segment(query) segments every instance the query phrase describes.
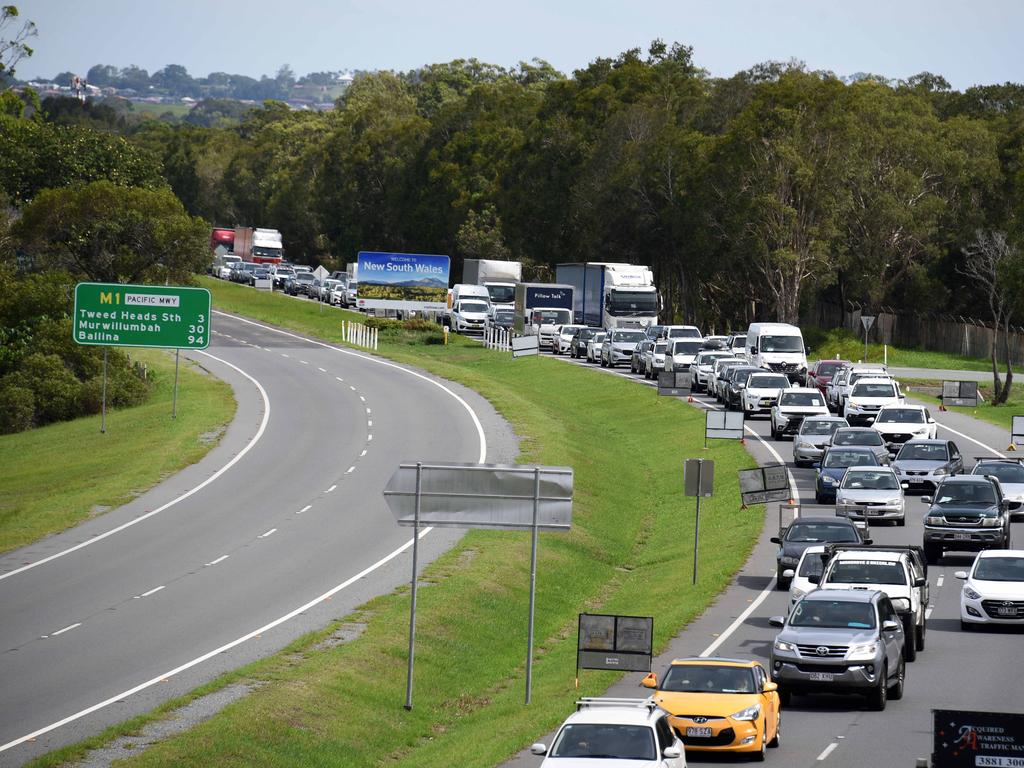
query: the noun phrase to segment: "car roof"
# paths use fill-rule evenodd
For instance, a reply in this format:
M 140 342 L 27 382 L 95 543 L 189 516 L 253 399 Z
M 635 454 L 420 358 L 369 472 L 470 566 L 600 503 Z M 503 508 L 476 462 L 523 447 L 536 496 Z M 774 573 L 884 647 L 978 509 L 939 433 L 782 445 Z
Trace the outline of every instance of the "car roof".
M 910 409 L 922 411 L 926 409 L 926 405 L 914 404 L 889 404 L 881 407 L 881 410 L 903 410 Z
M 875 472 L 888 470 L 891 474 L 895 472 L 888 466 L 855 466 L 847 468 L 847 473 L 854 472 L 854 473 Z
M 993 482 L 993 480 L 987 475 L 962 474 L 964 475 L 953 475 L 944 477 L 941 483 L 969 484 L 976 483 L 983 481 Z
M 871 384 L 892 383 L 895 381 L 889 376 L 864 376 L 866 377 L 859 378 L 856 384 Z
M 1019 549 L 1013 550 L 987 549 L 978 553 L 978 558 L 1007 557 L 1015 557 L 1024 558 L 1024 550 Z
M 809 416 L 805 418 L 803 424 L 812 421 L 835 422 L 840 422 L 848 425 L 848 422 L 845 417 L 829 414 L 822 414 L 820 415 Z
M 836 600 L 844 602 L 851 602 L 868 603 L 873 601 L 880 592 L 876 590 L 824 589 L 816 589 L 806 594 L 802 600 L 820 601 L 829 601 Z
M 848 431 L 864 433 L 871 432 L 875 432 L 877 431 L 870 427 L 852 426 L 848 426 L 836 431 Z
M 663 715 L 664 711 L 657 707 L 650 707 L 635 705 L 621 705 L 601 704 L 603 705 L 590 707 L 584 706 L 566 718 L 565 723 L 600 723 L 652 725 L 652 720 Z
M 904 445 L 912 444 L 915 445 L 940 445 L 945 446 L 948 442 L 947 440 L 938 438 L 917 438 L 906 441 Z
M 852 528 L 856 528 L 856 525 L 849 518 L 841 517 L 813 516 L 801 516 L 793 520 L 790 525 L 797 523 L 837 523 L 845 525 Z
M 835 560 L 849 559 L 850 560 L 868 560 L 892 562 L 897 562 L 907 555 L 907 552 L 890 551 L 860 550 L 841 550 L 836 552 L 833 558 Z
M 746 659 L 740 659 L 717 657 L 688 657 L 673 659 L 669 666 L 702 665 L 708 665 L 751 668 L 757 666 L 763 666 L 759 661 Z

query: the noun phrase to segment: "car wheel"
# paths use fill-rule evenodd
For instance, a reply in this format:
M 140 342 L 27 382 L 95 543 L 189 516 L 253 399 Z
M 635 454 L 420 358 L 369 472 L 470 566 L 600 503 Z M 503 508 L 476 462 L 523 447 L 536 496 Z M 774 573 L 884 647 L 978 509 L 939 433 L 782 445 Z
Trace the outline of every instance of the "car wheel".
M 905 614 L 902 619 L 905 643 L 904 648 L 904 659 L 908 662 L 915 662 L 917 654 L 917 648 L 915 635 L 917 630 L 912 623 L 912 618 L 909 614 Z
M 773 423 L 771 427 L 771 435 L 774 440 L 781 440 L 782 436 L 782 432 L 776 428 Z
M 602 355 L 600 362 L 601 367 L 607 367 L 607 364 L 603 356 Z
M 922 623 L 921 625 L 915 627 L 914 636 L 914 641 L 917 651 L 919 652 L 924 650 L 925 646 L 926 624 Z
M 906 522 L 905 517 L 901 517 L 895 521 L 895 525 L 898 527 L 905 527 Z
M 764 762 L 766 759 L 767 735 L 767 724 L 765 724 L 760 743 L 760 748 L 758 752 L 752 754 L 752 760 L 755 762 Z
M 938 563 L 942 556 L 943 552 L 941 546 L 937 546 L 926 543 L 924 545 L 924 555 L 928 565 L 934 565 Z
M 868 703 L 870 708 L 876 711 L 884 711 L 886 707 L 888 696 L 888 684 L 887 669 L 883 667 L 879 676 L 879 683 L 873 691 L 868 694 Z
M 786 590 L 790 589 L 791 579 L 783 578 L 781 569 L 777 573 L 777 577 L 776 588 L 781 591 Z
M 781 714 L 780 714 L 777 722 L 775 734 L 773 739 L 769 741 L 767 746 L 770 748 L 778 748 L 781 743 Z
M 905 686 L 905 662 L 901 662 L 896 681 L 888 693 L 888 697 L 894 700 L 899 700 L 903 698 Z

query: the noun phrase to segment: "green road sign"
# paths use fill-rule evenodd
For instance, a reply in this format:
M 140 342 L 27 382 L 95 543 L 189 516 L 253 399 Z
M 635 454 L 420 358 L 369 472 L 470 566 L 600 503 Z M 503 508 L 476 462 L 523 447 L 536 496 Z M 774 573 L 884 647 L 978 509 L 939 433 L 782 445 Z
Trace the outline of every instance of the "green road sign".
M 205 349 L 209 344 L 211 297 L 209 290 L 201 288 L 114 284 L 80 283 L 76 285 L 73 321 L 73 338 L 78 344 L 191 349 Z

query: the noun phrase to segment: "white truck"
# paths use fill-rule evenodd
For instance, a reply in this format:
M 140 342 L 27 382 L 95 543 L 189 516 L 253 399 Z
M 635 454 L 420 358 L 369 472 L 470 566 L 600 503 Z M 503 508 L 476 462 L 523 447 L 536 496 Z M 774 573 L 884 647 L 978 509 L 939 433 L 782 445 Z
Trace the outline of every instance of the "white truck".
M 573 287 L 569 285 L 530 283 L 516 284 L 514 330 L 519 335 L 538 335 L 541 348 L 550 348 L 558 327 L 572 323 Z
M 463 265 L 463 283 L 480 285 L 486 287 L 489 297 L 492 311 L 499 309 L 515 309 L 515 285 L 522 281 L 522 266 L 521 262 L 480 259 L 465 259 Z
M 574 288 L 573 322 L 606 329 L 623 328 L 645 329 L 650 326 L 657 324 L 660 300 L 654 283 L 653 274 L 649 267 L 622 263 L 565 263 L 556 265 L 556 282 L 570 285 Z
M 750 324 L 747 334 L 746 345 L 746 354 L 752 365 L 786 375 L 793 384 L 799 384 L 805 381 L 808 366 L 806 356 L 806 349 L 800 328 L 792 325 L 781 323 L 763 323 L 759 322 Z

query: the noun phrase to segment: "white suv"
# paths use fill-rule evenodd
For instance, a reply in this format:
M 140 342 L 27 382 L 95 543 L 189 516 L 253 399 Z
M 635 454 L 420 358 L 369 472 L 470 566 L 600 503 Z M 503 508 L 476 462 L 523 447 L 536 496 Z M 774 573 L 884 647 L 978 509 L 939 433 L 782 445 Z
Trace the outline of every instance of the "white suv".
M 668 713 L 661 709 L 650 699 L 584 698 L 577 702 L 577 711 L 567 718 L 556 734 L 550 750 L 543 742 L 531 745 L 532 754 L 546 756 L 540 768 L 574 768 L 599 764 L 608 768 L 618 766 L 664 768 L 686 768 L 685 748 L 668 719 Z
M 871 425 L 882 407 L 894 405 L 900 405 L 905 401 L 896 381 L 890 378 L 873 377 L 858 379 L 845 399 L 841 415 L 845 416 L 851 425 L 860 424 Z
M 774 439 L 779 440 L 785 435 L 796 435 L 799 431 L 804 418 L 818 416 L 826 417 L 831 415 L 821 392 L 816 388 L 794 387 L 782 390 L 778 400 L 771 410 L 771 434 Z
M 903 444 L 913 439 L 937 439 L 937 424 L 926 407 L 919 405 L 898 404 L 884 407 L 879 410 L 871 426 L 882 435 L 883 439 L 890 448 L 890 453 L 896 453 Z

